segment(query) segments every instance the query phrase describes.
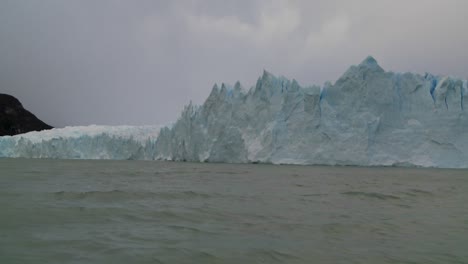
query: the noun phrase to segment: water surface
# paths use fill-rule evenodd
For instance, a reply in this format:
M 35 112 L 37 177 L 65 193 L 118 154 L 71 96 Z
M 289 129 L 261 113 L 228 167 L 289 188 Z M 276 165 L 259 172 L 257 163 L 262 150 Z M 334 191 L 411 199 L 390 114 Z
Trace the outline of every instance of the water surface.
M 294 166 L 212 164 L 134 161 L 30 160 L 26 159 L 0 159 L 0 263 L 468 263 L 468 170 Z

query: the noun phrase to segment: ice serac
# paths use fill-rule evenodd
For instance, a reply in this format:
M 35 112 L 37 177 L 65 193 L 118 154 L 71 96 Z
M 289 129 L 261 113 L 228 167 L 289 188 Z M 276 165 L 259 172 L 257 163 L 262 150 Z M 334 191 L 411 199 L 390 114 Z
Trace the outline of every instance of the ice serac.
M 33 132 L 12 136 L 8 136 L 0 137 L 0 157 L 46 158 L 76 159 L 152 159 L 155 152 L 154 147 L 157 138 L 159 127 L 153 126 L 142 126 L 138 127 L 128 126 L 93 126 L 86 126 L 68 127 L 37 132 Z
M 368 57 L 360 64 L 349 68 L 334 84 L 328 83 L 323 86 L 302 87 L 294 80 L 274 76 L 265 70 L 254 87 L 246 92 L 238 82 L 233 88 L 223 84 L 220 89 L 216 84 L 203 105 L 198 107 L 191 104 L 184 109 L 181 116 L 173 127 L 162 129 L 155 146 L 155 158 L 166 160 L 222 162 L 254 162 L 299 164 L 415 166 L 431 167 L 468 168 L 468 94 L 467 81 L 451 77 L 387 72 L 381 68 L 373 57 Z

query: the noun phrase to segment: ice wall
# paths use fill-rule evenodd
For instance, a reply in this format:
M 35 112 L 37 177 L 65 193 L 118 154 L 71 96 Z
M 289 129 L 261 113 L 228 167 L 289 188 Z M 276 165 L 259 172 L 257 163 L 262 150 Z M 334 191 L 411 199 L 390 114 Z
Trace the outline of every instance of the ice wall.
M 8 136 L 0 137 L 0 157 L 48 158 L 73 159 L 153 159 L 155 142 L 159 133 L 159 127 L 153 126 L 141 126 L 137 127 L 129 126 L 86 126 L 68 127 L 37 132 L 32 132 L 14 136 Z
M 467 81 L 451 77 L 388 72 L 384 71 L 372 57 L 368 57 L 361 64 L 351 67 L 333 84 L 327 83 L 323 86 L 302 87 L 294 80 L 274 76 L 265 71 L 254 86 L 246 92 L 238 82 L 232 87 L 223 84 L 219 88 L 216 84 L 202 106 L 187 105 L 175 124 L 159 131 L 159 127 L 109 127 L 103 126 L 71 127 L 0 138 L 0 157 L 96 159 L 137 159 L 239 163 L 258 162 L 281 164 L 314 164 L 371 166 L 377 165 L 458 168 L 468 168 L 468 92 Z
M 232 87 L 215 85 L 205 103 L 200 108 L 189 104 L 173 127 L 162 129 L 155 148 L 157 159 L 220 162 L 255 162 L 300 164 L 355 165 L 368 166 L 379 165 L 468 168 L 468 90 L 466 81 L 451 77 L 385 72 L 372 57 L 368 57 L 360 64 L 352 67 L 334 84 L 327 83 L 324 87 L 302 87 L 296 82 L 264 72 L 257 82 L 256 86 L 245 92 L 239 83 Z

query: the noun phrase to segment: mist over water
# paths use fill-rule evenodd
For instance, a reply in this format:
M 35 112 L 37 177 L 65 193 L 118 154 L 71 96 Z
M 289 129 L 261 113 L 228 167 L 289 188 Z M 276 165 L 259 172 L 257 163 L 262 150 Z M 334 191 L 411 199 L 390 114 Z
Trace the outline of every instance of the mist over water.
M 0 159 L 0 263 L 468 263 L 468 170 L 294 166 L 213 164 L 164 162 Z

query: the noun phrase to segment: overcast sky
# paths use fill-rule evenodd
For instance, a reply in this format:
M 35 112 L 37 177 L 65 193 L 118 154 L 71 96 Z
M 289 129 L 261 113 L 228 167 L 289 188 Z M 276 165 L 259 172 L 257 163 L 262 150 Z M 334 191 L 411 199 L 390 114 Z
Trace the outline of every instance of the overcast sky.
M 165 124 L 176 119 L 184 105 L 191 101 L 200 105 L 206 98 L 215 82 L 233 84 L 239 79 L 246 89 L 252 86 L 265 68 L 274 74 L 296 79 L 303 85 L 322 84 L 328 80 L 334 82 L 350 65 L 359 63 L 368 55 L 373 55 L 384 69 L 401 72 L 410 71 L 420 73 L 448 74 L 468 78 L 468 0 L 390 0 L 269 1 L 265 0 L 226 1 L 214 0 L 174 1 L 64 0 L 0 0 L 0 92 L 12 94 L 22 101 L 24 106 L 44 121 L 54 126 L 99 124 L 118 125 Z

